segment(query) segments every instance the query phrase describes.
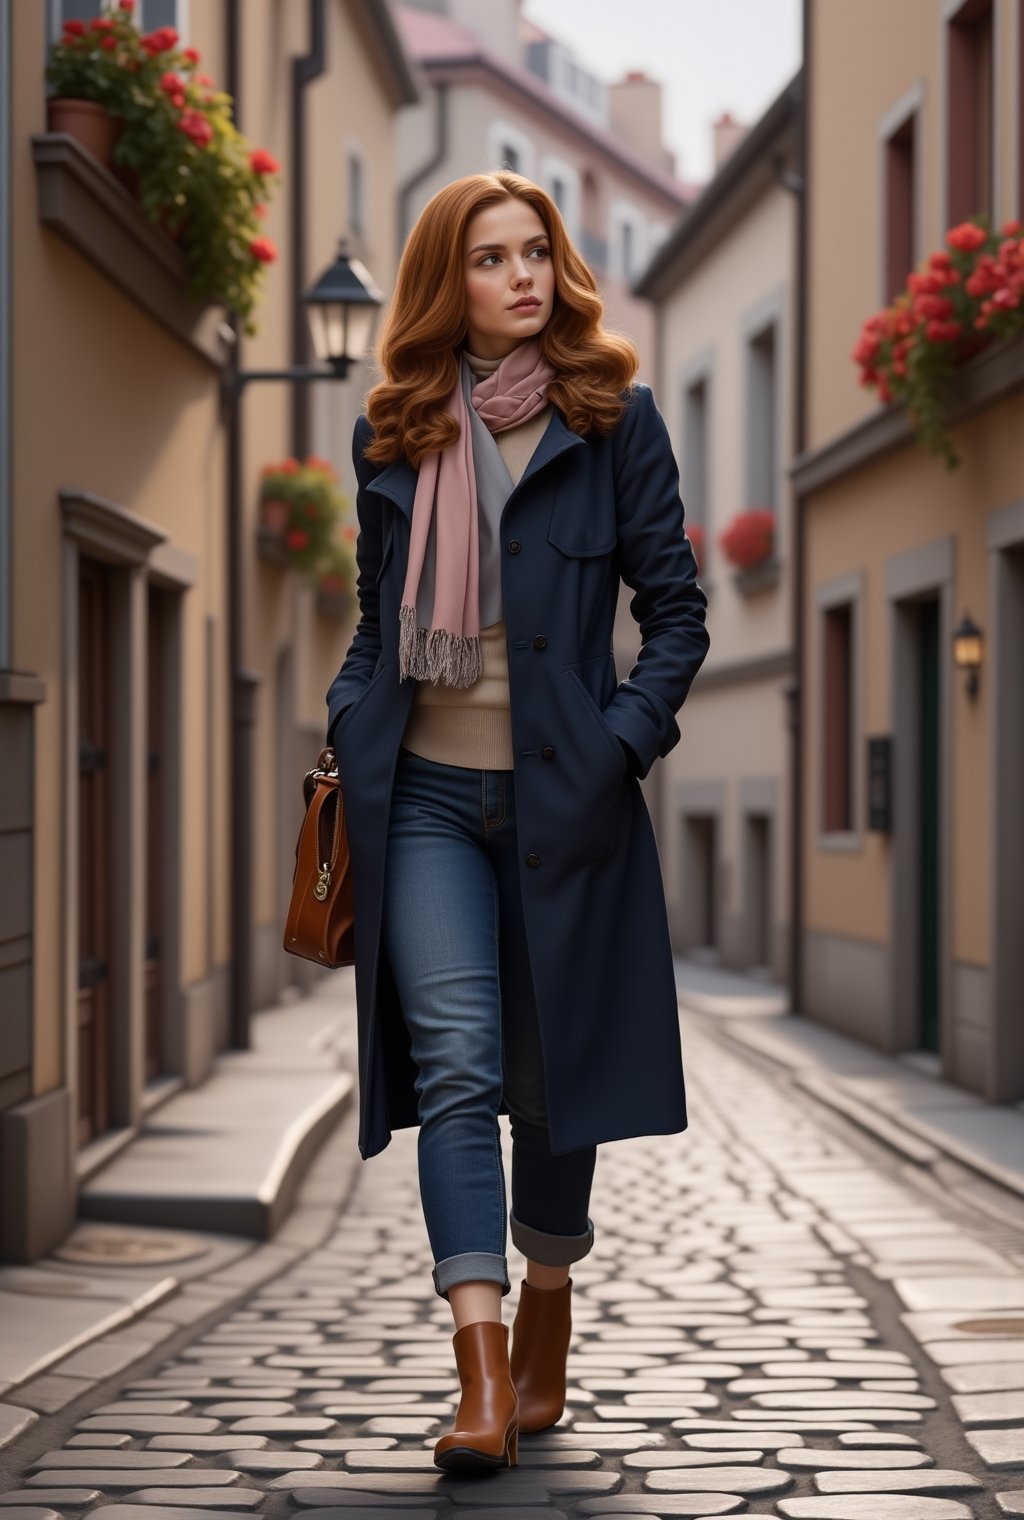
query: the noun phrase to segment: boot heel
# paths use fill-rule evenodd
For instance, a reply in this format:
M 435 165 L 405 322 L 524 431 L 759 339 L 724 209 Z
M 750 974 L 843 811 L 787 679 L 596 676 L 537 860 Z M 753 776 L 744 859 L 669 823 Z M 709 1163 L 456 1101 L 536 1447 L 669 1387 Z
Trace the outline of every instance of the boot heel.
M 508 1464 L 510 1468 L 518 1465 L 518 1429 L 516 1428 L 511 1433 L 507 1445 Z

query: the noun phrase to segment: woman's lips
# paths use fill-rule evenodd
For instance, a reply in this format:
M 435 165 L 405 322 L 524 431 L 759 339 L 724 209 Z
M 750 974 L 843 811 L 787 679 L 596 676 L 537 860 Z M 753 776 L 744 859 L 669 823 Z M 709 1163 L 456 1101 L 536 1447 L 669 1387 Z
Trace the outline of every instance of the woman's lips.
M 541 303 L 535 300 L 532 300 L 524 302 L 518 303 L 509 309 L 515 311 L 532 311 L 538 309 Z

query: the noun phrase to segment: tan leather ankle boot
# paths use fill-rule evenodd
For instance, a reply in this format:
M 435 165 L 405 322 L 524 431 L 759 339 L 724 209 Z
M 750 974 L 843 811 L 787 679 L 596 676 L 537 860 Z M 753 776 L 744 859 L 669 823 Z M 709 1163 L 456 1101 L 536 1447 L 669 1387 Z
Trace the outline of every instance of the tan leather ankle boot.
M 512 1333 L 513 1339 L 510 1367 L 519 1400 L 519 1430 L 526 1432 L 542 1430 L 556 1423 L 563 1413 L 566 1395 L 566 1365 L 571 1333 L 571 1295 L 572 1277 L 562 1287 L 551 1289 L 536 1288 L 523 1278 Z
M 452 1429 L 440 1437 L 434 1448 L 434 1465 L 449 1471 L 512 1467 L 517 1465 L 518 1402 L 510 1371 L 508 1348 L 508 1327 L 499 1321 L 482 1321 L 464 1325 L 454 1333 L 453 1342 L 462 1394 Z

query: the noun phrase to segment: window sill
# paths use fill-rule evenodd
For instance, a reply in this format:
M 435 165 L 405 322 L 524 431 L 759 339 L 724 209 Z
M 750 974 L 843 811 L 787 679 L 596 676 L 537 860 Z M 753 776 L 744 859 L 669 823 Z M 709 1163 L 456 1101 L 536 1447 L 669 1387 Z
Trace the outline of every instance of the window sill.
M 917 442 L 905 409 L 894 404 L 879 404 L 872 413 L 822 445 L 799 456 L 790 466 L 790 476 L 797 494 L 804 495 L 822 488 L 863 466 L 870 464 L 890 450 Z M 966 363 L 958 377 L 958 389 L 950 424 L 955 425 L 1024 388 L 1024 334 L 999 342 Z
M 819 850 L 827 852 L 848 853 L 859 853 L 862 848 L 862 837 L 859 832 L 851 831 L 834 832 L 819 834 L 817 840 L 817 846 Z
M 71 136 L 65 133 L 36 133 L 31 138 L 36 177 L 39 220 L 78 251 L 131 300 L 207 363 L 220 370 L 228 354 L 220 332 L 224 316 L 219 306 L 198 304 L 186 291 L 186 264 L 181 250 L 149 221 L 126 188 Z

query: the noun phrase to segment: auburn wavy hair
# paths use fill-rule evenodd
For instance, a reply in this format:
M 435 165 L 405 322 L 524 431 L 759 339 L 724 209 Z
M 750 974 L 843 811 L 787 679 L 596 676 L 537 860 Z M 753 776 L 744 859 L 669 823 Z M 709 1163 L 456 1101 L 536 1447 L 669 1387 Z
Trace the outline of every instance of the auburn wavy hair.
M 375 436 L 364 452 L 369 460 L 386 464 L 403 454 L 416 469 L 425 454 L 448 447 L 459 435 L 459 423 L 441 408 L 459 381 L 459 350 L 468 336 L 463 251 L 466 226 L 477 211 L 514 197 L 526 202 L 538 213 L 548 235 L 555 278 L 555 295 L 551 317 L 537 336 L 543 355 L 559 373 L 547 386 L 547 399 L 562 411 L 569 428 L 580 434 L 611 431 L 625 410 L 621 393 L 630 386 L 640 365 L 637 351 L 629 337 L 603 328 L 604 305 L 592 273 L 570 239 L 557 206 L 542 188 L 518 173 L 502 170 L 463 176 L 438 191 L 423 208 L 408 237 L 398 269 L 393 297 L 382 323 L 375 354 L 383 379 L 367 393 L 365 410 Z

